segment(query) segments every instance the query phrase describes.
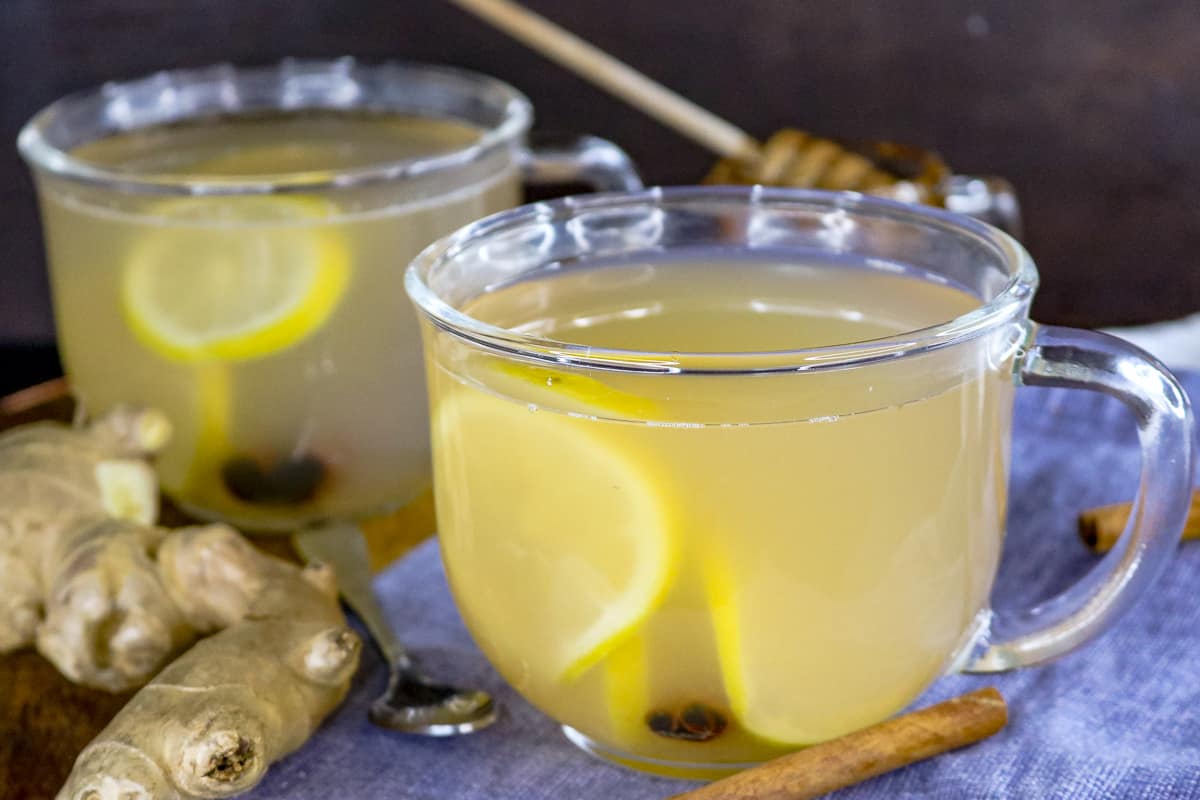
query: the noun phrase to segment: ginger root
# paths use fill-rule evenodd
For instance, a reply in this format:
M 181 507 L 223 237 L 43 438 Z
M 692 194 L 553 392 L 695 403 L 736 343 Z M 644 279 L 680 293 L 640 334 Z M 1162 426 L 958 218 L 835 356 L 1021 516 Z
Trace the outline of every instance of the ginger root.
M 149 800 L 229 797 L 256 785 L 271 762 L 299 747 L 345 695 L 357 666 L 361 642 L 344 622 L 331 569 L 318 565 L 302 568 L 264 554 L 232 528 L 217 524 L 168 530 L 156 526 L 158 486 L 147 459 L 164 446 L 171 428 L 159 413 L 119 409 L 85 429 L 43 422 L 0 433 L 0 653 L 33 644 L 70 680 L 111 691 L 143 687 L 80 756 L 59 797 L 71 800 Z M 172 662 L 167 662 L 200 636 L 215 632 Z
M 47 551 L 43 572 L 48 589 L 43 618 L 36 631 L 37 649 L 72 681 L 108 691 L 122 691 L 143 685 L 176 654 L 193 641 L 198 633 L 173 602 L 154 557 L 167 531 L 127 520 L 83 516 L 64 526 Z
M 149 654 L 135 626 L 141 617 L 134 610 L 151 606 L 157 580 L 151 559 L 159 533 L 142 529 L 154 521 L 158 512 L 158 486 L 153 470 L 144 458 L 163 447 L 171 429 L 161 413 L 120 408 L 87 428 L 77 429 L 54 423 L 29 424 L 0 434 L 0 654 L 38 642 L 39 648 L 63 672 L 74 680 L 114 691 L 144 682 L 163 663 L 134 667 L 134 674 L 122 674 L 128 667 L 126 656 L 141 663 Z M 163 620 L 150 635 L 152 639 L 167 635 L 160 628 L 172 628 L 172 620 Z M 125 533 L 125 524 L 109 525 L 113 521 L 128 521 L 131 532 Z
M 347 626 L 338 606 L 334 577 L 330 568 L 314 564 L 303 569 L 261 553 L 229 527 L 216 525 L 170 532 L 160 549 L 158 558 L 168 585 L 185 589 L 179 601 L 187 616 L 217 626 L 232 621 L 224 630 L 196 644 L 142 689 L 80 756 L 58 800 L 184 800 L 227 797 L 248 790 L 260 780 L 269 764 L 299 747 L 344 696 L 357 666 L 361 643 Z

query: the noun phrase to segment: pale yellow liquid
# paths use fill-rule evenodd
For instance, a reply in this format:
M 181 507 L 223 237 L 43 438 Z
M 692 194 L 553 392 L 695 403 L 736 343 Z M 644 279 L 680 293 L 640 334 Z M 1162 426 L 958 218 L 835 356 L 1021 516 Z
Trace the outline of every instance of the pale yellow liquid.
M 477 218 L 518 203 L 521 191 L 511 153 L 500 151 L 470 166 L 415 180 L 394 180 L 352 188 L 299 193 L 300 201 L 334 206 L 334 212 L 321 220 L 289 222 L 290 228 L 240 219 L 164 219 L 159 209 L 173 198 L 134 195 L 45 180 L 42 195 L 60 346 L 72 384 L 89 413 L 99 413 L 121 401 L 160 407 L 170 415 L 176 434 L 158 464 L 165 489 L 193 509 L 263 528 L 330 514 L 359 514 L 403 504 L 429 486 L 428 425 L 418 326 L 403 289 L 403 273 L 411 258 L 433 240 Z M 273 236 L 298 234 L 333 247 L 348 260 L 348 280 L 328 319 L 297 342 L 257 358 L 219 363 L 183 363 L 163 356 L 134 335 L 122 306 L 121 287 L 129 262 L 151 236 L 159 254 L 235 239 L 266 227 Z M 75 156 L 137 174 L 184 175 L 205 178 L 307 173 L 317 175 L 459 150 L 479 139 L 479 129 L 454 121 L 402 116 L 329 112 L 192 122 L 119 135 L 77 148 Z M 245 502 L 232 494 L 220 474 L 223 463 L 247 457 L 267 468 L 291 458 L 319 460 L 326 473 L 312 498 L 298 502 Z
M 589 374 L 506 362 L 429 331 L 437 506 L 444 559 L 459 606 L 475 638 L 501 673 L 536 706 L 621 757 L 711 766 L 754 762 L 879 721 L 905 707 L 969 645 L 987 602 L 1001 544 L 1011 405 L 1011 349 L 975 345 L 890 365 L 823 373 L 747 376 Z M 868 340 L 947 321 L 978 305 L 966 292 L 911 276 L 839 266 L 662 262 L 580 271 L 510 286 L 473 302 L 466 311 L 484 320 L 573 343 L 657 351 L 722 352 L 782 350 Z M 670 542 L 673 563 L 660 595 L 578 675 L 564 675 L 559 656 L 579 634 L 580 621 L 569 614 L 579 592 L 620 593 L 620 578 L 588 567 L 605 553 L 637 553 L 628 532 L 602 524 L 635 486 L 648 490 L 662 513 L 632 535 Z M 647 714 L 678 711 L 698 701 L 723 716 L 728 727 L 706 742 L 685 741 L 651 732 Z M 584 481 L 594 458 L 623 465 L 630 481 Z M 588 541 L 568 545 L 579 528 L 588 530 Z

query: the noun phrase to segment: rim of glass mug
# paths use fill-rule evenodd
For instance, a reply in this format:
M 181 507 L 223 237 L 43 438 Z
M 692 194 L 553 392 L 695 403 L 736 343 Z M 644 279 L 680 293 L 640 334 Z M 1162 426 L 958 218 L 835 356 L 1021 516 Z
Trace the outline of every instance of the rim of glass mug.
M 408 267 L 404 287 L 419 310 L 442 329 L 490 350 L 558 364 L 613 371 L 721 374 L 830 370 L 871 364 L 954 345 L 979 336 L 1022 316 L 1038 284 L 1038 275 L 1031 257 L 1013 237 L 980 221 L 954 213 L 849 192 L 729 186 L 655 188 L 640 191 L 580 196 L 522 206 L 483 218 L 426 247 Z M 865 342 L 764 352 L 657 352 L 587 346 L 519 332 L 483 322 L 457 309 L 434 288 L 440 272 L 483 241 L 510 234 L 515 240 L 528 230 L 528 246 L 546 249 L 546 225 L 569 223 L 587 214 L 612 214 L 613 227 L 628 224 L 630 210 L 644 209 L 651 218 L 657 209 L 717 204 L 784 211 L 827 212 L 825 221 L 834 237 L 852 229 L 851 212 L 967 238 L 990 251 L 1007 275 L 1006 283 L 972 310 L 947 322 Z M 654 252 L 654 241 L 647 239 L 645 249 Z M 576 240 L 588 255 L 581 235 Z
M 225 63 L 196 68 L 167 70 L 126 81 L 108 83 L 62 97 L 34 115 L 18 135 L 18 152 L 34 169 L 61 178 L 136 193 L 179 195 L 261 194 L 332 189 L 425 176 L 470 165 L 519 140 L 529 131 L 534 114 L 527 96 L 502 80 L 461 68 L 415 62 L 389 61 L 369 65 L 345 56 L 337 59 L 285 59 L 273 65 L 241 67 Z M 198 175 L 133 174 L 87 162 L 70 154 L 71 148 L 115 133 L 206 116 L 309 109 L 394 111 L 429 114 L 440 110 L 445 117 L 463 119 L 463 113 L 454 113 L 453 100 L 466 101 L 462 107 L 485 119 L 469 119 L 485 128 L 478 141 L 449 153 L 391 161 L 353 169 L 215 178 Z

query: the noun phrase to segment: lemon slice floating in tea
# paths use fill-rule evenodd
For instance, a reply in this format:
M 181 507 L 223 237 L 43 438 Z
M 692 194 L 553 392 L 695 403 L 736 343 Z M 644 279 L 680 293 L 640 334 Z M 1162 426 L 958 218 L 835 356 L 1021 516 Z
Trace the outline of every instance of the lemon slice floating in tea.
M 124 317 L 131 331 L 144 345 L 169 360 L 196 365 L 196 418 L 191 436 L 181 437 L 194 443 L 183 485 L 166 488 L 187 493 L 211 480 L 228 448 L 233 407 L 231 363 L 269 356 L 293 346 L 321 328 L 338 307 L 349 277 L 350 255 L 341 234 L 319 223 L 337 212 L 333 204 L 311 196 L 199 196 L 162 201 L 146 211 L 163 222 L 134 241 L 122 274 L 121 297 Z
M 438 504 L 439 522 L 445 529 L 486 525 L 487 534 L 467 543 L 444 542 L 445 547 L 470 546 L 474 551 L 470 560 L 504 576 L 504 596 L 485 597 L 486 577 L 459 576 L 468 616 L 485 617 L 481 630 L 508 630 L 514 651 L 547 653 L 553 680 L 573 681 L 618 648 L 659 605 L 674 575 L 675 544 L 668 511 L 655 487 L 655 476 L 633 453 L 625 452 L 592 423 L 463 388 L 448 393 L 434 410 L 434 429 L 441 453 L 435 460 L 436 480 L 445 487 L 461 487 L 471 495 Z M 469 514 L 476 522 L 460 524 L 455 516 Z M 552 493 L 545 491 L 548 476 L 556 476 Z
M 796 654 L 786 637 L 781 638 L 778 632 L 797 628 L 796 610 L 779 603 L 789 589 L 761 577 L 751 580 L 736 561 L 715 547 L 702 557 L 701 569 L 722 679 L 732 715 L 743 729 L 762 740 L 779 745 L 795 746 L 816 744 L 868 725 L 902 706 L 886 706 L 891 695 L 902 701 L 904 686 L 868 702 L 846 701 L 844 687 L 832 684 L 826 694 L 797 695 L 798 677 L 809 657 L 819 658 L 824 654 Z M 812 606 L 807 613 L 818 614 L 828 611 Z
M 541 406 L 595 417 L 639 420 L 654 419 L 659 408 L 655 401 L 620 389 L 598 379 L 581 374 L 562 371 L 531 364 L 507 361 L 491 364 L 486 382 L 501 393 L 512 387 L 512 394 Z
M 149 213 L 163 219 L 163 225 L 140 238 L 131 251 L 122 276 L 122 301 L 126 322 L 141 342 L 165 357 L 181 362 L 240 361 L 266 356 L 288 348 L 320 328 L 337 307 L 349 277 L 349 253 L 342 237 L 332 229 L 312 224 L 335 214 L 334 206 L 318 198 L 302 196 L 225 196 L 171 199 L 155 206 Z

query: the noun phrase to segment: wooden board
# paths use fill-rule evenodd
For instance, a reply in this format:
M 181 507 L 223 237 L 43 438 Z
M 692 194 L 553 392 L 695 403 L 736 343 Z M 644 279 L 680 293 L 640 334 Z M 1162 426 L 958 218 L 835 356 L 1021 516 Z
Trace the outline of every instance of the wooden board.
M 74 685 L 58 674 L 39 654 L 29 651 L 0 657 L 0 800 L 50 800 L 64 781 L 79 751 L 101 730 L 132 694 L 115 695 Z M 428 493 L 395 514 L 364 522 L 373 569 L 378 571 L 433 534 L 434 526 L 432 495 Z M 74 407 L 63 381 L 55 381 L 0 399 L 0 430 L 39 419 L 70 420 Z M 265 537 L 254 540 L 263 548 L 286 557 L 295 558 L 285 537 Z M 184 524 L 190 520 L 164 499 L 163 520 L 170 524 Z

